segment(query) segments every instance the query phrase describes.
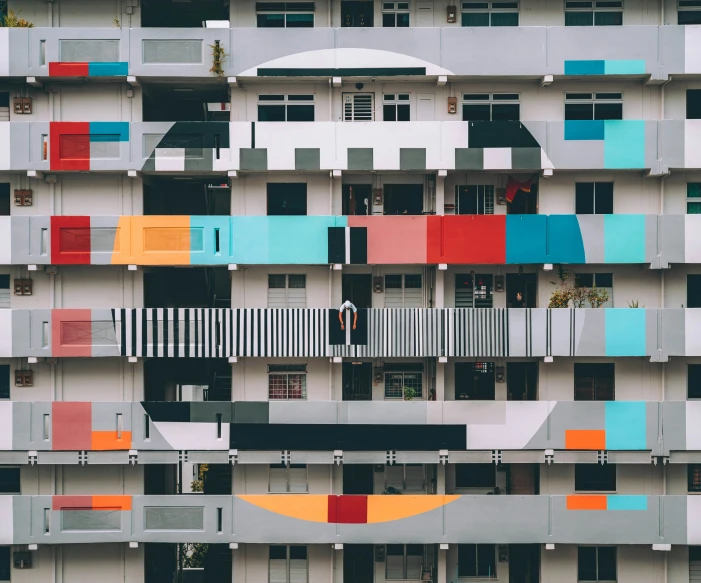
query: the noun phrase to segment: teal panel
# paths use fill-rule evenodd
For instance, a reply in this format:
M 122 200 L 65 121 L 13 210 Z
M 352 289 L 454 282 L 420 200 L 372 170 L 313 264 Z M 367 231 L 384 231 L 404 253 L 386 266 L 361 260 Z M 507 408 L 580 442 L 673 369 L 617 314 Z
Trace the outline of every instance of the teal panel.
M 565 75 L 601 75 L 605 74 L 605 61 L 601 60 L 565 60 L 564 67 Z
M 633 401 L 610 401 L 605 403 L 605 416 L 606 450 L 648 450 L 646 439 L 646 403 Z
M 604 66 L 606 76 L 607 75 L 634 75 L 645 74 L 646 64 L 645 60 L 606 60 Z
M 645 262 L 645 215 L 621 215 L 613 214 L 604 216 L 604 263 L 632 264 Z
M 605 328 L 606 356 L 610 357 L 617 356 L 646 356 L 646 310 L 631 308 L 605 308 Z
M 546 258 L 546 235 L 547 215 L 506 215 L 506 264 L 515 264 L 547 263 Z
M 607 510 L 612 511 L 646 511 L 648 507 L 646 495 L 607 495 Z
M 328 264 L 328 228 L 336 225 L 336 216 L 274 216 L 269 218 L 268 243 L 270 264 Z
M 631 169 L 644 168 L 645 162 L 645 122 L 641 120 L 604 120 L 604 167 L 608 169 Z
M 231 237 L 232 243 L 232 263 L 251 264 L 259 264 L 264 265 L 269 263 L 268 246 L 268 230 L 270 217 L 264 216 L 235 216 L 230 218 L 232 233 Z
M 191 232 L 191 248 L 190 252 L 191 264 L 196 265 L 217 265 L 234 263 L 231 257 L 230 216 L 190 216 Z
M 578 220 L 576 215 L 552 215 L 547 217 L 548 247 L 548 255 L 542 263 L 559 263 L 582 264 L 586 263 L 583 240 Z

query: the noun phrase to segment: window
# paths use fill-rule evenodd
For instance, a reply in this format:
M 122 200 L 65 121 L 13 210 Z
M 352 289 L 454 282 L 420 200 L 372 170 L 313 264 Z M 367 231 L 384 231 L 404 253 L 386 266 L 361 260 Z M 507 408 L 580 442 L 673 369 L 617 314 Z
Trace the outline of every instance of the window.
M 494 362 L 474 362 L 472 363 L 455 363 L 455 400 L 495 400 L 495 387 Z
M 689 583 L 697 583 L 701 578 L 701 546 L 689 546 Z
M 269 465 L 269 493 L 308 493 L 307 470 L 307 466 L 303 464 L 293 464 L 289 465 L 279 464 Z
M 588 182 L 586 183 L 575 183 L 576 214 L 613 214 L 613 182 Z
M 686 93 L 686 119 L 701 119 L 701 89 L 688 89 Z
M 10 399 L 10 365 L 0 365 L 0 399 Z
M 701 214 L 701 183 L 687 183 L 687 214 Z
M 455 308 L 493 308 L 493 274 L 480 274 L 470 273 L 468 274 L 456 274 Z
M 622 93 L 567 93 L 565 99 L 565 120 L 623 120 L 622 99 Z
M 615 368 L 615 363 L 574 363 L 574 401 L 611 401 L 615 400 L 615 384 L 614 380 Z
M 475 94 L 463 94 L 462 112 L 464 121 L 518 121 L 520 117 L 519 93 L 497 93 L 493 94 L 485 93 L 479 93 Z
M 269 400 L 306 400 L 306 365 L 268 365 L 268 370 Z
M 314 122 L 314 95 L 307 95 L 262 94 L 258 96 L 258 121 L 263 122 Z
M 622 0 L 615 1 L 607 0 L 598 0 L 594 1 L 565 1 L 565 26 L 599 26 L 622 25 L 623 4 Z
M 701 24 L 701 0 L 678 0 L 678 25 L 686 25 Z
M 519 26 L 519 1 L 469 1 L 461 3 L 462 22 L 462 26 L 467 27 L 508 26 Z
M 575 492 L 616 492 L 616 464 L 600 464 L 575 464 Z
M 2 546 L 0 549 L 0 581 L 11 581 L 11 547 L 7 546 Z
M 344 111 L 343 116 L 344 121 L 352 122 L 353 121 L 374 121 L 374 94 L 368 93 L 344 93 L 343 96 Z
M 0 274 L 0 308 L 10 308 L 10 274 Z
M 457 214 L 494 214 L 494 185 L 465 185 L 463 186 L 456 186 L 457 210 Z
M 0 92 L 0 122 L 6 121 L 10 121 L 10 107 L 9 92 Z
M 413 544 L 391 544 L 386 546 L 386 580 L 419 580 L 421 577 L 421 569 L 423 562 L 423 558 L 424 550 L 423 545 Z
M 456 488 L 494 488 L 496 485 L 496 466 L 492 464 L 465 463 L 467 464 L 455 464 L 455 482 Z
M 268 274 L 268 308 L 306 308 L 306 274 Z
M 687 308 L 701 308 L 701 275 L 695 274 L 687 274 Z M 0 288 L 2 288 L 1 284 Z
M 382 27 L 410 27 L 410 2 L 382 2 Z
M 16 466 L 14 467 L 0 467 L 0 494 L 20 494 L 21 491 L 20 486 L 20 467 Z
M 616 582 L 616 547 L 578 547 L 578 581 L 583 582 Z
M 606 308 L 613 307 L 613 274 L 609 273 L 582 273 L 580 274 L 575 274 L 575 286 L 581 288 L 594 288 L 594 287 L 605 290 L 608 294 L 608 300 L 600 306 Z
M 701 399 L 701 364 L 688 364 L 687 395 L 687 399 Z
M 270 545 L 269 550 L 269 583 L 306 583 L 308 579 L 307 547 L 296 545 Z
M 0 183 L 0 216 L 9 216 L 11 213 L 10 183 Z
M 258 28 L 308 28 L 314 26 L 314 2 L 256 2 L 257 22 Z
M 267 183 L 267 216 L 307 215 L 307 187 L 306 183 Z
M 467 577 L 496 578 L 496 549 L 494 544 L 458 544 L 458 577 Z
M 386 215 L 396 215 L 400 214 L 411 215 L 419 215 L 423 214 L 423 205 L 424 199 L 423 184 L 385 184 L 383 189 L 384 193 L 383 200 L 383 213 Z
M 423 398 L 422 385 L 422 378 L 423 368 L 421 364 L 385 364 L 385 399 L 397 399 L 401 400 L 410 394 L 412 399 L 419 399 Z
M 696 493 L 701 492 L 701 464 L 688 464 L 688 492 L 692 493 Z
M 385 466 L 385 489 L 393 488 L 402 492 L 425 492 L 426 486 L 426 477 L 425 466 L 422 464 L 400 464 Z
M 407 274 L 405 275 L 385 275 L 385 308 L 419 308 L 423 307 L 422 274 Z
M 385 94 L 383 97 L 383 121 L 410 121 L 410 94 Z

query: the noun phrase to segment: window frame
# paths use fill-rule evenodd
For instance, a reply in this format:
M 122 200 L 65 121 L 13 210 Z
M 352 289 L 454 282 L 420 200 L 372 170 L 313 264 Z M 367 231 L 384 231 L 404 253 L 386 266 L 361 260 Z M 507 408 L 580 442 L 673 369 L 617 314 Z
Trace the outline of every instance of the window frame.
M 581 287 L 602 289 L 607 291 L 609 296 L 609 300 L 602 304 L 601 308 L 610 308 L 614 307 L 614 276 L 613 272 L 583 272 L 583 273 L 574 273 L 575 283 L 575 287 Z M 605 285 L 609 281 L 604 281 L 602 286 L 597 283 L 597 275 L 599 279 L 606 278 L 610 278 L 610 285 Z M 591 276 L 592 284 L 590 285 L 581 282 L 583 277 L 588 279 L 588 276 Z
M 411 27 L 411 5 L 410 1 L 403 1 L 387 2 L 381 1 L 382 28 L 406 28 Z M 406 25 L 398 25 L 398 15 L 404 15 L 405 13 L 408 17 Z M 394 15 L 394 25 L 385 25 L 385 15 Z M 386 8 L 386 6 L 391 4 L 393 8 Z M 406 5 L 406 7 L 401 7 L 401 5 Z
M 12 577 L 11 573 L 13 568 L 12 563 L 12 545 L 0 545 L 0 561 L 5 564 L 0 567 L 0 573 L 6 572 L 8 575 L 8 579 L 0 578 L 0 581 L 5 582 L 11 581 Z
M 309 477 L 307 464 L 288 464 L 269 464 L 268 469 L 268 494 L 309 494 Z M 300 470 L 304 468 L 304 477 L 305 487 L 303 491 L 291 490 L 291 470 Z M 284 470 L 285 475 L 284 479 L 286 486 L 285 492 L 272 489 L 273 475 L 273 470 Z
M 687 493 L 692 494 L 701 494 L 701 464 L 693 464 L 689 463 L 691 464 L 687 464 Z
M 456 463 L 454 475 L 455 479 L 455 489 L 456 491 L 494 490 L 497 486 L 497 469 L 495 464 L 491 463 L 487 464 L 481 463 Z M 491 468 L 491 477 L 492 479 L 490 484 L 480 484 L 480 483 L 469 485 L 459 483 L 459 473 L 461 478 L 465 477 L 462 473 L 463 471 L 470 475 L 472 471 L 477 468 L 482 469 Z M 487 473 L 486 470 L 482 476 L 478 472 L 474 472 L 481 478 L 484 477 Z
M 701 24 L 701 0 L 694 0 L 694 5 L 686 5 L 682 6 L 682 2 L 689 2 L 693 0 L 677 0 L 677 15 L 678 25 L 682 26 L 689 25 L 697 25 Z M 697 22 L 679 22 L 679 16 L 682 14 L 698 14 Z
M 615 401 L 615 363 L 603 363 L 597 362 L 593 363 L 589 362 L 583 363 L 574 362 L 574 400 L 577 401 L 595 402 L 600 401 Z M 597 376 L 595 373 L 598 371 L 603 371 L 610 368 L 613 372 L 612 377 L 611 399 L 597 399 Z M 587 376 L 581 373 L 583 367 L 590 367 L 592 372 L 591 377 L 593 381 L 591 390 L 593 399 L 577 399 L 577 376 L 578 368 L 580 372 L 579 379 L 588 378 Z M 599 375 L 601 378 L 603 381 L 603 375 Z M 604 386 L 601 390 L 605 390 Z
M 400 401 L 404 400 L 403 387 L 410 387 L 416 389 L 415 383 L 407 384 L 406 375 L 417 375 L 417 379 L 419 383 L 420 392 L 411 399 L 416 400 L 426 400 L 423 388 L 423 365 L 419 364 L 387 364 L 386 362 L 384 372 L 384 400 L 393 401 Z M 400 395 L 388 394 L 388 386 L 392 381 L 391 377 L 394 376 L 398 377 L 400 374 L 402 378 L 400 390 L 403 392 Z
M 463 93 L 461 100 L 462 112 L 462 121 L 520 121 L 520 93 L 515 93 L 500 92 L 496 93 Z M 518 106 L 518 115 L 516 120 L 494 119 L 494 105 Z M 466 106 L 476 106 L 479 105 L 489 105 L 489 120 L 471 120 L 466 117 Z
M 267 308 L 280 309 L 270 305 L 270 290 L 272 289 L 285 290 L 285 308 L 306 308 L 307 300 L 307 296 L 306 292 L 307 288 L 306 283 L 307 283 L 306 274 L 290 273 L 268 273 L 268 285 Z M 290 306 L 290 289 L 304 289 L 304 306 Z M 271 287 L 271 277 L 285 277 L 285 287 Z M 299 278 L 303 278 L 304 282 L 303 286 L 292 287 L 290 284 L 290 277 Z
M 686 302 L 684 307 L 689 308 L 701 308 L 701 274 L 697 273 L 687 273 L 686 290 Z M 698 297 L 694 302 L 691 301 L 690 292 L 697 291 L 699 292 Z M 690 289 L 690 284 L 693 280 L 697 283 L 693 286 L 697 288 L 697 290 Z M 695 304 L 692 306 L 691 304 Z
M 601 181 L 581 182 L 575 181 L 575 214 L 590 215 L 595 215 L 599 214 L 601 215 L 614 214 L 613 208 L 614 190 L 614 181 Z M 585 194 L 578 192 L 578 187 L 580 186 L 588 185 L 592 185 L 592 202 L 593 212 L 589 213 L 581 212 L 578 211 L 578 197 Z M 604 188 L 603 185 L 610 185 L 611 195 L 611 212 L 597 212 L 597 188 L 600 190 Z M 608 192 L 604 193 L 599 193 L 601 197 L 608 196 Z M 600 201 L 600 207 L 604 201 Z
M 469 28 L 496 27 L 516 27 L 520 26 L 520 0 L 484 0 L 478 3 L 474 0 L 460 1 L 461 26 Z M 489 25 L 466 24 L 464 16 L 468 14 L 488 14 Z M 511 15 L 515 14 L 517 19 L 516 24 L 493 24 L 493 15 L 504 15 L 506 14 Z M 503 4 L 508 1 L 517 6 L 513 7 L 494 7 L 493 4 Z M 469 4 L 482 5 L 486 4 L 486 6 L 470 8 Z
M 701 182 L 686 182 L 686 214 L 701 214 Z M 698 205 L 698 212 L 692 213 L 689 212 L 690 209 L 690 205 Z M 698 194 L 696 195 L 691 194 L 691 190 L 696 190 Z
M 616 583 L 617 579 L 617 565 L 618 559 L 616 546 L 612 545 L 578 545 L 577 577 L 578 583 Z M 592 548 L 596 549 L 596 564 L 595 568 L 596 574 L 596 579 L 580 579 L 580 571 L 579 567 L 580 559 L 580 549 L 584 548 Z M 613 549 L 614 557 L 615 579 L 602 579 L 599 575 L 600 566 L 599 551 L 602 548 Z
M 590 0 L 591 7 L 572 7 L 568 8 L 567 4 L 574 0 L 566 0 L 564 6 L 564 22 L 565 26 L 619 26 L 623 25 L 623 14 L 625 7 L 624 0 L 620 0 L 620 7 L 602 6 L 596 6 L 599 4 L 610 3 L 610 0 Z M 567 14 L 572 14 L 575 13 L 591 13 L 591 24 L 581 25 L 567 24 Z M 596 15 L 603 13 L 621 13 L 621 20 L 619 24 L 596 24 Z M 583 2 L 575 2 L 580 4 Z
M 8 464 L 0 465 L 0 473 L 3 470 L 14 470 L 16 475 L 17 486 L 17 490 L 12 490 L 2 491 L 0 488 L 0 495 L 21 495 L 21 466 Z M 0 483 L 1 484 L 5 481 L 3 479 Z M 9 478 L 7 481 L 10 482 Z
M 258 1 L 255 3 L 256 23 L 256 28 L 315 28 L 315 2 L 270 2 Z M 271 26 L 260 26 L 258 18 L 259 15 L 267 15 L 270 14 L 275 15 L 280 14 L 282 17 L 283 26 L 279 27 Z M 301 14 L 311 14 L 312 18 L 311 26 L 288 26 L 288 15 L 298 15 Z M 311 9 L 293 10 L 289 10 L 287 6 L 291 4 L 311 4 Z M 282 9 L 261 10 L 259 6 L 264 4 L 275 5 L 282 4 L 284 5 Z
M 387 307 L 387 290 L 390 289 L 397 290 L 401 289 L 401 299 L 402 309 L 407 307 L 407 301 L 413 299 L 413 297 L 407 298 L 407 290 L 420 290 L 419 292 L 421 297 L 420 306 L 408 306 L 409 307 L 423 307 L 423 285 L 424 281 L 423 274 L 415 274 L 409 273 L 395 274 L 389 273 L 384 275 L 384 283 L 385 307 Z M 400 287 L 388 286 L 388 278 L 395 278 L 397 277 L 401 278 L 401 282 Z M 417 287 L 407 287 L 407 278 L 419 278 L 420 285 Z
M 315 121 L 315 94 L 303 93 L 298 94 L 266 93 L 259 93 L 257 99 L 257 121 L 260 123 L 310 123 Z M 281 106 L 285 108 L 285 120 L 260 120 L 261 107 Z M 289 120 L 289 110 L 290 106 L 297 106 L 312 107 L 312 120 Z M 275 98 L 280 97 L 283 99 L 261 99 L 261 97 L 266 97 Z M 290 99 L 290 97 L 298 97 L 307 99 Z
M 469 579 L 475 579 L 479 580 L 490 579 L 497 579 L 498 570 L 497 569 L 497 544 L 482 543 L 478 544 L 474 543 L 458 543 L 458 549 L 457 566 L 458 580 Z M 494 573 L 486 575 L 479 573 L 479 566 L 480 546 L 484 550 L 490 550 L 484 547 L 492 547 L 493 553 L 493 557 Z M 464 553 L 469 551 L 468 547 L 474 547 L 474 571 L 475 575 L 469 575 L 461 574 L 460 565 L 460 561 L 461 549 Z
M 473 216 L 484 215 L 494 215 L 496 186 L 492 184 L 470 184 L 466 185 L 455 185 L 455 209 L 457 215 L 469 215 Z M 476 192 L 474 193 L 476 200 L 476 205 L 477 213 L 462 213 L 460 207 L 460 190 L 465 188 L 465 195 L 470 195 L 469 188 L 475 188 Z M 480 205 L 483 212 L 480 212 Z
M 624 115 L 623 107 L 624 103 L 624 92 L 591 91 L 591 92 L 565 91 L 565 121 L 587 121 L 624 120 Z M 592 105 L 592 119 L 568 118 L 567 108 L 568 104 L 571 105 Z M 604 105 L 607 104 L 620 104 L 621 108 L 621 114 L 620 118 L 603 117 L 597 119 L 597 105 Z M 602 97 L 605 96 L 612 96 L 616 95 L 620 97 Z M 582 97 L 587 94 L 591 97 Z
M 385 547 L 385 558 L 389 556 L 390 547 L 394 547 L 403 546 L 403 576 L 398 578 L 390 578 L 388 575 L 388 561 L 385 560 L 385 580 L 390 581 L 404 581 L 417 579 L 421 577 L 421 572 L 416 578 L 410 577 L 407 568 L 408 557 L 409 555 L 407 551 L 409 547 L 421 547 L 421 555 L 423 558 L 425 551 L 425 545 L 419 544 L 387 544 Z M 419 556 L 414 554 L 413 554 L 410 556 Z M 397 554 L 392 556 L 398 556 Z
M 409 463 L 405 463 L 403 464 L 395 464 L 391 466 L 385 465 L 384 482 L 384 487 L 386 491 L 389 487 L 395 488 L 403 493 L 408 493 L 406 494 L 426 492 L 426 488 L 429 478 L 427 469 L 425 464 Z M 421 487 L 416 489 L 409 489 L 407 486 L 407 467 L 421 468 L 422 480 Z M 395 484 L 389 483 L 390 481 L 387 470 L 388 466 L 395 469 L 402 467 L 402 484 L 398 489 Z
M 292 583 L 290 575 L 291 560 L 302 560 L 300 559 L 291 559 L 292 552 L 291 551 L 292 547 L 305 548 L 305 567 L 306 575 L 305 580 L 309 582 L 309 556 L 308 545 L 287 545 L 269 544 L 268 573 L 268 583 L 281 583 L 283 582 L 271 581 L 271 560 L 282 560 L 280 559 L 273 559 L 270 557 L 273 547 L 285 547 L 286 560 L 286 575 L 284 583 Z
M 701 364 L 693 363 L 687 363 L 687 400 L 701 400 Z M 692 396 L 690 389 L 691 387 L 692 374 L 691 373 L 692 370 L 698 371 L 693 375 L 698 377 L 698 384 L 695 383 L 695 394 Z
M 269 363 L 267 372 L 268 376 L 268 401 L 307 401 L 307 364 L 295 365 L 270 365 Z M 284 377 L 285 386 L 277 389 L 272 385 L 273 377 Z M 300 381 L 300 387 L 297 389 L 290 389 L 290 376 L 298 376 Z M 273 390 L 285 390 L 285 397 L 280 397 L 274 396 Z M 296 391 L 300 390 L 300 396 L 290 396 L 292 391 Z
M 383 94 L 383 121 L 388 122 L 405 122 L 412 121 L 411 116 L 412 109 L 411 104 L 411 93 L 407 92 L 403 93 L 393 93 Z M 408 119 L 399 119 L 400 107 L 405 106 L 408 108 Z M 394 110 L 394 119 L 387 119 L 386 110 L 388 107 Z M 406 99 L 400 99 L 400 97 L 406 97 Z
M 616 464 L 602 464 L 598 463 L 594 464 L 575 463 L 574 486 L 575 493 L 617 493 L 617 468 Z M 611 485 L 609 484 L 602 484 L 592 483 L 588 485 L 581 483 L 586 481 L 596 482 L 596 475 L 593 479 L 591 476 L 580 475 L 578 485 L 578 470 L 581 470 L 580 474 L 586 470 L 590 470 L 597 467 L 597 471 L 604 471 L 598 468 L 606 468 L 606 471 L 612 472 L 613 478 L 613 489 L 602 487 L 594 487 L 600 485 Z M 599 482 L 604 482 L 603 478 L 599 477 Z M 604 476 L 604 478 L 609 478 L 612 476 Z
M 343 122 L 351 123 L 360 122 L 371 122 L 376 120 L 375 103 L 375 92 L 342 92 L 342 118 Z M 355 101 L 356 97 L 370 97 L 370 113 L 369 118 L 365 117 L 360 117 L 356 118 L 356 106 Z M 351 111 L 350 119 L 347 113 L 347 106 L 350 105 Z

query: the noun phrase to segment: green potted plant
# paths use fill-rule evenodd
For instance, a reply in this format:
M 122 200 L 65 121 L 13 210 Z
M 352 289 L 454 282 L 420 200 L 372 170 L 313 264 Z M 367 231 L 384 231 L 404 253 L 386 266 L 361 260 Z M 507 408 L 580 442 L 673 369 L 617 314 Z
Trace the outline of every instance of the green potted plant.
M 402 390 L 403 392 L 403 397 L 405 401 L 412 401 L 415 396 L 416 396 L 416 392 L 414 388 L 405 386 Z

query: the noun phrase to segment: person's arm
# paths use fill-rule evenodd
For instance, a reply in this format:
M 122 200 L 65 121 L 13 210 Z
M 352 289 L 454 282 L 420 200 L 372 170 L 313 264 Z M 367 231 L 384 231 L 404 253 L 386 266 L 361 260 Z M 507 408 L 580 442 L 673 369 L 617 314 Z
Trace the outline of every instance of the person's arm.
M 355 331 L 357 323 L 357 319 L 358 315 L 357 316 L 357 311 L 354 312 L 353 328 Z
M 338 315 L 341 326 L 341 330 L 344 330 L 344 322 L 343 318 L 344 312 L 341 310 L 340 309 Z

